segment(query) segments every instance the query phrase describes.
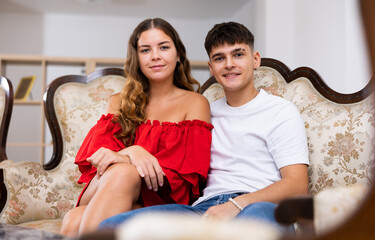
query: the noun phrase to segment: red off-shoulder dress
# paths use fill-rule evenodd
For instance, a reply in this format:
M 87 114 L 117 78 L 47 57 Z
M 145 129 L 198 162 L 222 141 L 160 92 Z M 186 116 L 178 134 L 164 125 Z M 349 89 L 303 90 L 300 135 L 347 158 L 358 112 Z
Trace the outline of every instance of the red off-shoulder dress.
M 199 186 L 202 181 L 206 181 L 209 168 L 210 158 L 211 132 L 213 125 L 199 120 L 187 120 L 177 123 L 153 121 L 148 120 L 147 122 L 140 125 L 136 131 L 136 138 L 134 144 L 141 146 L 157 158 L 165 174 L 168 181 L 165 185 L 170 186 L 170 191 L 164 191 L 164 187 L 157 192 L 148 189 L 143 182 L 141 189 L 141 196 L 144 206 L 149 206 L 169 203 L 188 204 L 193 200 L 199 197 L 200 190 Z M 92 178 L 96 175 L 96 168 L 91 165 L 86 159 L 89 157 L 101 147 L 107 148 L 117 152 L 125 148 L 124 143 L 115 137 L 121 130 L 121 126 L 112 120 L 115 116 L 111 114 L 101 116 L 96 125 L 89 132 L 82 144 L 77 154 L 75 161 L 79 169 L 82 174 L 77 183 L 86 183 L 84 188 L 79 197 L 77 205 Z

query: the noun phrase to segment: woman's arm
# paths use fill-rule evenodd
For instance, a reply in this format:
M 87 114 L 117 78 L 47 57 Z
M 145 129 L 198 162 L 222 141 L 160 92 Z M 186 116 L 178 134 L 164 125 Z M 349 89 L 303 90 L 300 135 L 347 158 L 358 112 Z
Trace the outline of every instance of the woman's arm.
M 136 168 L 141 177 L 144 178 L 147 187 L 151 190 L 157 191 L 159 186 L 162 187 L 164 183 L 163 184 L 163 180 L 165 175 L 158 161 L 155 157 L 142 147 L 137 145 L 133 145 L 126 148 L 118 152 L 128 157 L 130 161 Z
M 96 151 L 96 152 L 86 159 L 89 162 L 95 167 L 97 168 L 97 174 L 99 177 L 104 174 L 105 171 L 110 165 L 121 162 L 130 163 L 130 161 L 129 157 L 123 155 L 111 150 L 107 148 L 101 147 L 101 148 Z M 120 108 L 121 104 L 121 97 L 120 93 L 116 94 L 115 94 L 110 97 L 106 107 L 106 114 L 111 114 L 118 115 L 119 113 Z
M 116 163 L 130 163 L 130 160 L 128 156 L 123 155 L 118 152 L 116 152 L 107 148 L 101 147 L 101 148 L 96 151 L 96 152 L 86 159 L 89 162 L 95 167 L 97 168 L 97 173 L 98 177 L 99 177 L 104 174 L 104 173 L 109 166 Z
M 110 113 L 116 115 L 118 115 L 120 111 L 121 103 L 121 95 L 122 94 L 119 93 L 115 94 L 110 97 L 106 107 L 106 114 Z
M 103 174 L 105 170 L 111 163 L 122 162 L 127 162 L 134 165 L 142 178 L 144 178 L 146 184 L 149 189 L 153 189 L 156 191 L 158 190 L 158 186 L 163 186 L 163 180 L 165 175 L 162 170 L 157 159 L 151 154 L 141 146 L 134 145 L 126 148 L 116 153 L 107 149 L 98 150 L 98 154 L 94 156 L 97 160 L 92 161 L 98 161 L 98 165 L 101 169 Z M 121 105 L 121 94 L 114 94 L 109 100 L 106 110 L 107 113 L 111 113 L 117 115 L 119 114 Z M 98 171 L 99 174 L 99 168 Z
M 189 103 L 187 105 L 187 112 L 185 121 L 186 120 L 199 120 L 204 121 L 208 123 L 211 123 L 211 117 L 210 106 L 208 101 L 203 95 L 196 93 L 191 93 L 191 95 L 188 101 L 185 102 Z

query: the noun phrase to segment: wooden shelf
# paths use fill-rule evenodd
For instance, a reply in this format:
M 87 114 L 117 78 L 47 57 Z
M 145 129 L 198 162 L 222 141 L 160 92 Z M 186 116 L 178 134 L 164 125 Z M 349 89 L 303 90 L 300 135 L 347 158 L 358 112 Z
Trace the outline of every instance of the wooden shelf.
M 44 147 L 53 146 L 53 144 L 51 143 L 40 143 L 24 142 L 9 142 L 5 145 L 7 145 L 7 147 Z
M 208 62 L 206 61 L 190 61 L 190 64 L 192 68 L 208 68 Z
M 6 55 L 2 54 L 0 57 L 0 62 L 16 62 L 21 64 L 23 63 L 27 64 L 34 63 L 41 63 L 45 62 L 47 64 L 66 64 L 73 65 L 77 64 L 80 65 L 85 66 L 86 70 L 86 75 L 96 70 L 97 65 L 104 64 L 108 64 L 123 65 L 125 62 L 125 58 L 94 58 L 72 57 L 56 57 L 36 55 Z M 191 68 L 208 68 L 207 61 L 190 61 Z M 0 67 L 0 73 L 1 71 L 1 65 Z
M 43 103 L 43 101 L 39 100 L 14 100 L 14 104 L 19 105 L 42 105 Z

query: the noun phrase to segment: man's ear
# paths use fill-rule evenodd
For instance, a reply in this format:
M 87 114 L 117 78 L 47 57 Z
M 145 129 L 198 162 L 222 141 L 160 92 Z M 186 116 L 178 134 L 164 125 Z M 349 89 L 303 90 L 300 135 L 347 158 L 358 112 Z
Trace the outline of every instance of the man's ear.
M 211 63 L 212 62 L 208 61 L 208 65 L 211 76 L 213 76 L 213 73 Z
M 261 58 L 259 52 L 255 51 L 253 54 L 254 62 L 254 69 L 256 69 L 260 66 L 261 60 Z

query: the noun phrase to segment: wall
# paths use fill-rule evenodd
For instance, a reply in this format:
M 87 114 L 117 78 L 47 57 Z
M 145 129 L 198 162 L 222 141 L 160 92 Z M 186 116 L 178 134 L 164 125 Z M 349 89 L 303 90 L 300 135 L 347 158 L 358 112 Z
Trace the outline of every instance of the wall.
M 256 27 L 255 31 L 258 44 L 258 49 L 263 57 L 271 57 L 281 60 L 292 69 L 302 66 L 308 66 L 318 71 L 328 85 L 336 91 L 344 93 L 351 93 L 361 90 L 368 82 L 371 77 L 368 56 L 361 23 L 357 1 L 351 0 L 332 0 L 328 1 L 322 0 L 285 0 L 281 1 L 275 0 L 256 0 L 257 9 L 256 16 Z
M 11 53 L 12 54 L 41 54 L 43 51 L 43 22 L 44 20 L 42 15 L 32 14 L 26 14 L 8 13 L 0 12 L 0 30 L 1 34 L 0 41 L 0 53 L 3 54 Z

